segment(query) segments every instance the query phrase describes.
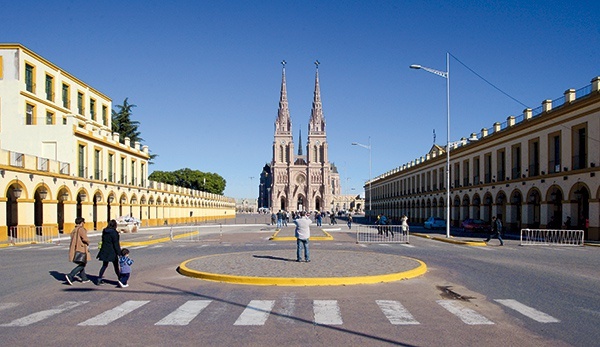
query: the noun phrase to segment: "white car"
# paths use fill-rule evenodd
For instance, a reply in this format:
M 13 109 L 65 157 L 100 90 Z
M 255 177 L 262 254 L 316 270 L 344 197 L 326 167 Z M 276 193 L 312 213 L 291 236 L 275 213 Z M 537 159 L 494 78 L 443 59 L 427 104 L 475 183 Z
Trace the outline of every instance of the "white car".
M 446 220 L 443 219 L 438 217 L 429 217 L 424 223 L 424 228 L 427 229 L 446 228 Z

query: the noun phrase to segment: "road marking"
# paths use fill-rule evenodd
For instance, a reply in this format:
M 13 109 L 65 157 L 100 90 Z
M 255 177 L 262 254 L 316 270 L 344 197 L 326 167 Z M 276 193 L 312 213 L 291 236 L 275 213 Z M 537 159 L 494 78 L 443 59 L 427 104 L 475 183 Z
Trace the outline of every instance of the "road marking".
M 275 303 L 275 300 L 252 300 L 233 325 L 240 325 L 244 326 L 251 325 L 264 325 Z
M 459 318 L 465 323 L 469 325 L 489 325 L 494 323 L 489 320 L 485 317 L 472 310 L 465 307 L 459 303 L 455 301 L 449 300 L 437 300 L 436 302 L 450 312 L 455 315 Z
M 401 303 L 397 301 L 387 300 L 377 300 L 375 301 L 391 324 L 396 325 L 416 325 L 420 324 L 406 309 Z
M 294 315 L 296 303 L 296 293 L 292 292 L 293 293 L 288 293 L 283 296 L 282 301 L 281 308 L 278 315 L 275 316 L 278 321 L 282 321 L 286 323 L 293 324 L 297 321 L 291 318 L 295 316 Z
M 19 319 L 17 319 L 9 323 L 0 325 L 1 326 L 27 326 L 38 322 L 63 312 L 74 308 L 81 305 L 88 303 L 89 301 L 68 301 L 51 309 L 38 312 L 29 315 Z
M 183 304 L 176 310 L 171 313 L 155 324 L 156 325 L 187 325 L 205 308 L 213 301 L 209 300 L 190 300 Z
M 414 248 L 416 246 L 409 244 L 402 244 L 400 245 L 406 247 L 410 248 Z
M 339 306 L 337 300 L 313 300 L 314 321 L 316 324 L 325 325 L 342 325 L 343 323 Z
M 538 322 L 543 323 L 557 323 L 561 321 L 547 314 L 525 305 L 515 300 L 511 299 L 495 299 L 495 301 L 520 313 Z
M 140 307 L 148 303 L 150 301 L 126 301 L 126 302 L 110 310 L 104 312 L 92 318 L 78 324 L 80 326 L 98 326 L 107 325 L 112 322 L 118 319 Z

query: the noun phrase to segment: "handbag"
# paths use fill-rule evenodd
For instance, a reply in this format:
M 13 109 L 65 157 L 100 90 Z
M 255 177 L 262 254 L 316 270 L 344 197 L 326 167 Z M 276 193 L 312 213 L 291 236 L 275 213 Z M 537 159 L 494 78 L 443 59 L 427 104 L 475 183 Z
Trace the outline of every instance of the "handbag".
M 87 254 L 84 252 L 82 252 L 76 251 L 74 255 L 73 262 L 77 264 L 83 264 L 87 263 Z

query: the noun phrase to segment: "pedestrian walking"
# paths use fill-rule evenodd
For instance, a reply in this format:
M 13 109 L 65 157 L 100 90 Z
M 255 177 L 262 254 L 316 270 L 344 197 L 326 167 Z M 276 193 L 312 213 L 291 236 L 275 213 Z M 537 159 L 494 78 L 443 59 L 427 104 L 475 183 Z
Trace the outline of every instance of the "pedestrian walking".
M 317 211 L 316 210 L 315 217 L 315 218 L 317 226 L 322 226 L 322 216 L 321 212 Z
M 114 270 L 118 280 L 120 277 L 119 261 L 118 257 L 121 253 L 119 234 L 117 230 L 117 223 L 114 219 L 109 221 L 107 226 L 102 233 L 102 244 L 99 252 L 96 258 L 103 262 L 103 264 L 99 272 L 97 283 L 99 285 L 104 284 L 103 277 L 105 271 L 110 261 L 113 265 Z
M 407 235 L 409 230 L 409 226 L 407 222 L 408 220 L 408 218 L 405 214 L 401 219 L 401 227 L 404 235 Z
M 352 223 L 353 220 L 352 215 L 349 214 L 348 216 L 348 220 L 347 224 L 349 229 L 351 229 Z
M 310 234 L 310 227 L 311 221 L 306 215 L 305 211 L 300 211 L 300 217 L 293 221 L 296 226 L 295 231 L 295 236 L 297 239 L 297 257 L 296 261 L 298 262 L 302 261 L 301 254 L 301 248 L 304 247 L 304 258 L 305 262 L 310 262 L 309 242 Z
M 131 271 L 131 266 L 134 261 L 129 258 L 129 251 L 126 247 L 121 250 L 121 256 L 119 259 L 120 270 L 119 285 L 122 288 L 128 287 L 128 281 L 130 277 Z
M 503 240 L 501 236 L 502 228 L 502 223 L 498 217 L 494 216 L 492 218 L 492 224 L 491 222 L 492 229 L 491 234 L 489 234 L 487 239 L 483 242 L 488 242 L 494 237 L 498 238 L 500 242 L 500 246 L 503 246 Z
M 91 258 L 89 251 L 89 239 L 87 235 L 87 231 L 84 226 L 85 221 L 84 218 L 78 217 L 75 221 L 76 225 L 70 235 L 71 238 L 69 250 L 69 260 L 77 264 L 77 265 L 70 273 L 65 276 L 66 280 L 69 285 L 73 285 L 73 283 L 75 276 L 79 275 L 81 282 L 84 283 L 90 282 L 85 271 L 86 264 Z

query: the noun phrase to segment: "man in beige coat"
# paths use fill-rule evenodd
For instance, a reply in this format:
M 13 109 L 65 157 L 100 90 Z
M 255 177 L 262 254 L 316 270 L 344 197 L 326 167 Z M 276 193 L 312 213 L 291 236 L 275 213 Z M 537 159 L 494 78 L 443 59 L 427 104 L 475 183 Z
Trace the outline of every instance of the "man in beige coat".
M 85 272 L 85 267 L 87 263 L 91 258 L 89 251 L 89 239 L 87 235 L 87 232 L 84 226 L 85 221 L 84 218 L 78 217 L 75 221 L 76 226 L 70 235 L 71 239 L 69 251 L 69 260 L 73 263 L 76 252 L 81 252 L 86 254 L 86 258 L 85 262 L 76 262 L 77 266 L 68 274 L 65 276 L 68 284 L 72 286 L 75 275 L 79 274 L 82 282 L 85 283 L 90 282 Z

